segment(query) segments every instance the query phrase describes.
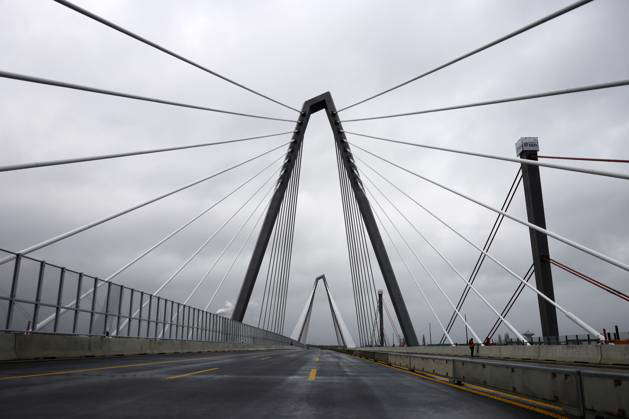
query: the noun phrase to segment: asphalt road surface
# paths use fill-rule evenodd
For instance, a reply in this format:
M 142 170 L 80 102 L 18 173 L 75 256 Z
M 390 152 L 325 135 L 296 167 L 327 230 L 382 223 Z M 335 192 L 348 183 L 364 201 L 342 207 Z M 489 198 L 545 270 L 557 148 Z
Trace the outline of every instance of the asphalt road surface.
M 313 349 L 309 350 L 282 350 L 259 352 L 159 355 L 73 360 L 58 360 L 0 363 L 0 418 L 56 417 L 75 418 L 147 417 L 262 418 L 298 417 L 303 418 L 387 418 L 454 417 L 477 418 L 502 417 L 537 417 L 537 413 L 489 398 L 467 392 L 388 367 L 340 353 Z

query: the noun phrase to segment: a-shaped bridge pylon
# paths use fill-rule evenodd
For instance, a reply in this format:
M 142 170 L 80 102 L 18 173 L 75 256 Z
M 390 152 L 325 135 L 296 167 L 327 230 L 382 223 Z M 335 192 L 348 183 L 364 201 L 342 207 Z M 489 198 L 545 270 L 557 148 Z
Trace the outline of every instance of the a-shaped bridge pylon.
M 315 279 L 314 286 L 299 317 L 296 325 L 291 335 L 291 338 L 300 342 L 306 343 L 309 329 L 314 299 L 319 282 L 323 282 L 329 305 L 331 312 L 334 329 L 339 345 L 351 348 L 352 347 L 357 347 L 345 323 L 329 289 L 325 275 L 321 275 Z

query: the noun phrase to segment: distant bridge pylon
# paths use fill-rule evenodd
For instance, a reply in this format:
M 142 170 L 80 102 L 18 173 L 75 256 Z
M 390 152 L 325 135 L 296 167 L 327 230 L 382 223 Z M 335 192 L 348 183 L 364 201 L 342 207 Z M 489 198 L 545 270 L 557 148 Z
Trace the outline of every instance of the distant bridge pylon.
M 311 317 L 314 300 L 319 282 L 323 282 L 324 287 L 331 312 L 334 330 L 336 335 L 337 341 L 340 345 L 350 348 L 357 347 L 346 324 L 343 319 L 340 311 L 333 298 L 328 285 L 326 277 L 323 273 L 315 279 L 313 288 L 307 299 L 303 309 L 292 333 L 291 338 L 302 343 L 307 343 L 307 340 Z

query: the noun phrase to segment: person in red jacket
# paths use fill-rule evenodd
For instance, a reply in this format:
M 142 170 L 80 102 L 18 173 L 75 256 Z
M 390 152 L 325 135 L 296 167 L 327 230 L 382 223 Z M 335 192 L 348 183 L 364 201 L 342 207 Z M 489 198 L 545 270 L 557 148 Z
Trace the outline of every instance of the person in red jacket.
M 475 343 L 473 338 L 470 338 L 468 343 L 469 349 L 470 347 L 470 353 L 472 358 L 474 355 L 474 353 Z

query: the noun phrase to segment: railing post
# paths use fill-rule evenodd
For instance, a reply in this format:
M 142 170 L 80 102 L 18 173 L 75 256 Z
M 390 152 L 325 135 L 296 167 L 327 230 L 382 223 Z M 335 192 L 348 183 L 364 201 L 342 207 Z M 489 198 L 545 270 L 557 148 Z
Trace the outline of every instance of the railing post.
M 191 315 L 191 324 L 190 329 L 188 333 L 188 340 L 195 340 L 195 333 L 196 313 L 196 309 L 192 307 L 190 309 L 192 314 Z
M 175 330 L 175 340 L 178 340 L 179 336 L 179 325 L 181 321 L 182 312 L 181 311 L 181 304 L 179 303 L 177 303 L 177 313 L 175 325 L 176 329 Z
M 383 292 L 382 290 L 378 290 L 378 305 L 379 327 L 379 344 L 382 348 L 384 345 L 384 334 L 383 311 Z
M 141 291 L 140 294 L 138 317 L 137 337 L 139 338 L 141 335 L 142 316 L 144 297 L 144 292 Z
M 112 283 L 111 282 L 107 282 L 107 287 L 105 303 L 104 318 L 103 331 L 103 335 L 107 336 L 108 334 L 108 323 L 107 325 L 109 318 L 109 304 L 110 300 Z
M 32 324 L 32 329 L 35 330 L 37 329 L 38 320 L 39 312 L 40 308 L 41 298 L 42 285 L 45 272 L 45 262 L 41 260 L 40 264 L 37 283 L 35 301 L 33 313 Z
M 204 311 L 205 315 L 204 313 L 204 341 L 209 341 L 209 319 L 210 317 L 208 312 L 206 311 Z
M 116 325 L 116 329 L 115 334 L 117 337 L 119 335 L 120 325 L 120 320 L 122 312 L 122 303 L 124 288 L 121 284 L 119 287 L 119 295 L 117 311 Z
M 10 331 L 12 320 L 13 314 L 16 302 L 15 301 L 17 290 L 17 286 L 19 278 L 22 259 L 22 254 L 17 254 L 15 259 L 10 292 L 6 320 L 6 325 L 5 329 Z
M 555 301 L 547 236 L 540 232 L 529 228 L 532 256 L 536 281 L 536 288 L 550 299 Z M 522 177 L 526 203 L 527 217 L 529 222 L 545 229 L 546 225 L 539 166 L 534 165 L 522 164 Z M 542 334 L 547 341 L 558 344 L 558 327 L 556 311 L 554 306 L 538 296 L 538 303 L 540 315 Z M 537 137 L 521 137 L 516 144 L 516 151 L 518 156 L 523 159 L 538 161 L 539 142 Z
M 79 273 L 78 279 L 77 282 L 77 289 L 75 301 L 75 306 L 73 323 L 72 332 L 74 334 L 76 334 L 77 330 L 77 326 L 80 307 L 80 300 L 83 278 L 83 273 Z
M 188 336 L 190 336 L 190 306 L 184 306 L 184 310 L 186 313 L 186 327 L 184 331 L 181 335 L 182 340 L 188 340 Z
M 65 276 L 65 268 L 61 268 L 59 279 L 59 285 L 58 289 L 57 300 L 55 310 L 55 316 L 53 326 L 53 333 L 56 333 L 58 329 L 59 317 L 60 311 L 62 304 L 63 289 Z
M 135 290 L 132 288 L 130 288 L 130 296 L 128 313 L 127 332 L 127 337 L 130 337 L 131 333 L 131 329 L 132 325 L 131 326 L 133 314 L 133 303 Z
M 194 322 L 195 328 L 194 326 L 193 340 L 199 340 L 199 327 L 200 313 L 199 309 L 196 309 L 195 307 L 194 311 L 195 313 L 194 318 Z
M 160 303 L 161 299 L 159 296 L 155 298 L 157 298 L 156 305 L 154 333 L 154 337 L 157 338 L 158 336 L 159 321 L 159 317 Z
M 168 335 L 168 339 L 170 339 L 172 338 L 173 320 L 173 310 L 175 302 L 171 301 L 170 310 L 169 330 Z
M 153 296 L 154 295 L 150 294 L 148 295 L 149 299 L 148 307 L 147 318 L 146 339 L 150 337 L 151 315 L 153 299 Z
M 92 296 L 90 315 L 89 327 L 88 331 L 88 335 L 92 335 L 93 331 L 94 320 L 96 307 L 98 284 L 99 279 L 97 277 L 93 277 L 94 281 L 93 285 Z
M 167 315 L 167 309 L 169 300 L 165 299 L 164 302 L 163 314 L 162 329 L 160 334 L 162 339 L 166 339 L 165 333 L 166 329 L 167 321 L 166 323 Z M 170 301 L 171 305 L 172 308 L 172 301 Z

